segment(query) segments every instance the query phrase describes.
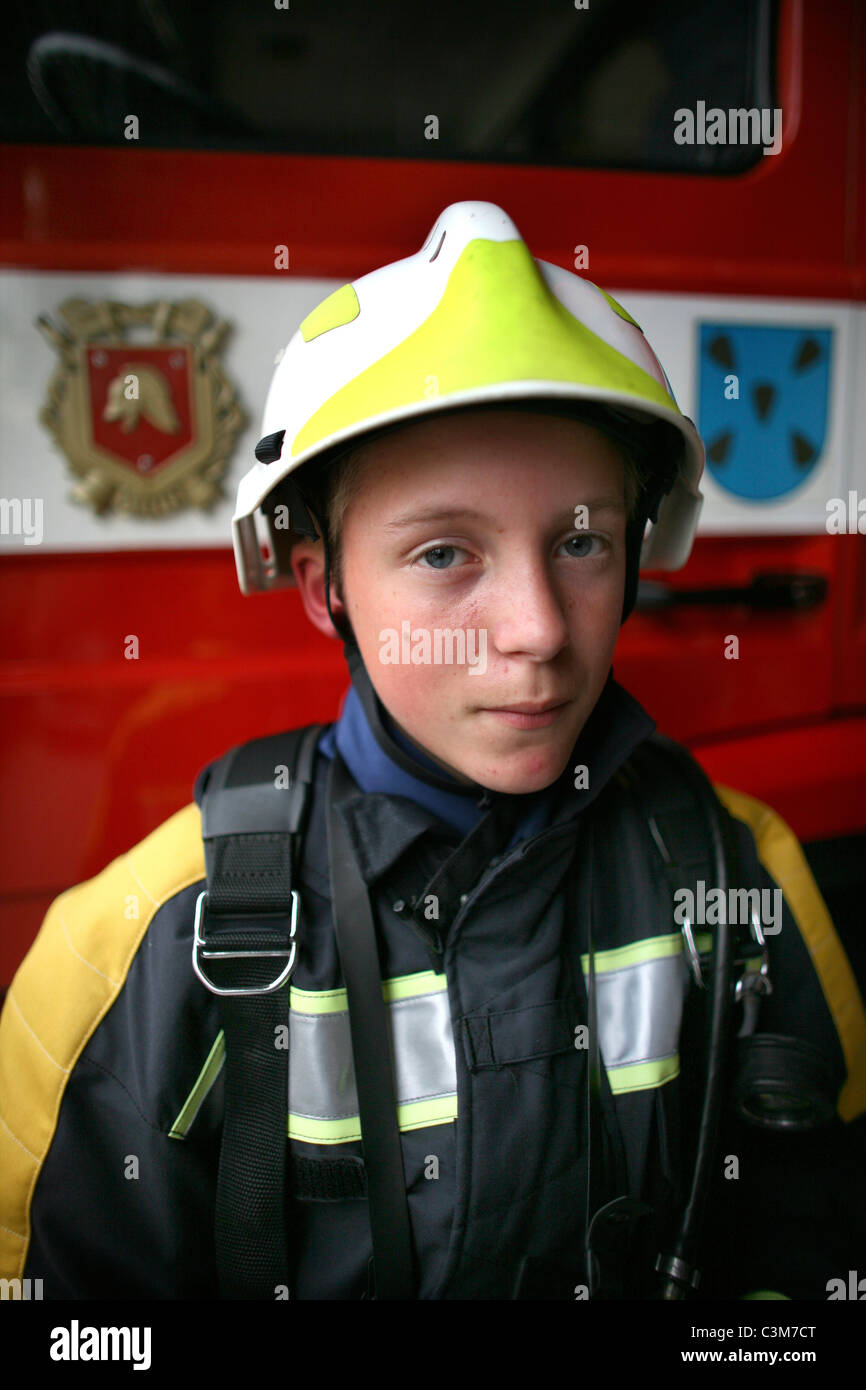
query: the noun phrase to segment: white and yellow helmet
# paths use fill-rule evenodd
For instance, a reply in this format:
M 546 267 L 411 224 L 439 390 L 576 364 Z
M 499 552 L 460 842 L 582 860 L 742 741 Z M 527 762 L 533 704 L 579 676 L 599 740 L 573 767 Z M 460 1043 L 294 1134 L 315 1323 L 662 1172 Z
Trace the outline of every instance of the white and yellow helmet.
M 533 257 L 507 213 L 490 202 L 460 202 L 443 210 L 419 252 L 365 275 L 331 294 L 303 320 L 279 360 L 267 399 L 257 463 L 240 482 L 232 524 L 239 586 L 246 593 L 293 584 L 288 553 L 300 527 L 275 524 L 272 492 L 299 468 L 318 456 L 324 463 L 371 431 L 459 407 L 529 402 L 596 403 L 637 425 L 661 421 L 674 428 L 660 431 L 668 476 L 655 521 L 641 542 L 640 567 L 676 569 L 688 558 L 702 502 L 699 483 L 704 463 L 704 447 L 692 422 L 680 412 L 664 372 L 638 324 L 609 294 L 577 275 Z

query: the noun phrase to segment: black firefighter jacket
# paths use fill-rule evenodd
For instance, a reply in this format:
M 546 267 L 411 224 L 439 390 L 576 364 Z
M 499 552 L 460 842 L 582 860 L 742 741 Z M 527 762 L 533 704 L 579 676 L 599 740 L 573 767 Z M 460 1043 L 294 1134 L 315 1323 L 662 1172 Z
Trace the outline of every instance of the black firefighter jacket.
M 651 1265 L 688 1190 L 690 1153 L 701 1099 L 702 1044 L 681 1030 L 684 1000 L 693 994 L 659 854 L 618 770 L 654 725 L 633 699 L 611 681 L 578 742 L 574 758 L 590 767 L 590 789 L 575 791 L 570 766 L 553 789 L 547 825 L 499 855 L 475 863 L 470 835 L 457 866 L 466 888 L 439 927 L 443 950 L 438 957 L 405 919 L 405 910 L 463 838 L 417 799 L 358 791 L 342 808 L 373 907 L 393 1039 L 408 1202 L 422 1299 L 572 1298 L 581 1275 L 586 1166 L 585 1111 L 587 1050 L 578 1043 L 587 1018 L 587 923 L 592 923 L 610 1195 L 630 1194 L 650 1204 L 638 1297 L 652 1289 Z M 218 1298 L 213 1231 L 223 1100 L 223 1049 L 218 1000 L 200 984 L 190 967 L 195 903 L 205 884 L 199 806 L 193 802 L 95 877 L 58 897 L 12 984 L 0 1023 L 0 1277 L 42 1279 L 44 1298 Z M 703 1294 L 711 1299 L 770 1289 L 793 1298 L 825 1299 L 828 1280 L 846 1277 L 863 1246 L 863 1177 L 844 1148 L 845 1124 L 866 1110 L 866 1020 L 856 982 L 795 838 L 772 812 L 749 797 L 721 789 L 738 834 L 745 882 L 785 892 L 782 930 L 769 940 L 773 994 L 763 1002 L 758 1030 L 809 1039 L 827 1055 L 838 1094 L 837 1120 L 820 1138 L 768 1138 L 726 1119 L 707 1228 Z M 289 1116 L 292 1299 L 357 1299 L 371 1296 L 371 1243 L 345 995 L 330 913 L 325 798 L 328 758 L 319 753 L 302 868 L 299 960 L 292 980 Z

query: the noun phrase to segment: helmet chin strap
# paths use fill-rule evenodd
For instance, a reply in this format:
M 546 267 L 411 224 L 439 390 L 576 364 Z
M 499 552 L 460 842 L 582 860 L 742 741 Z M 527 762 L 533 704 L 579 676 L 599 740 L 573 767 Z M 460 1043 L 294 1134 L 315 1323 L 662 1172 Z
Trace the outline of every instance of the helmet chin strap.
M 637 515 L 628 520 L 626 526 L 626 569 L 623 604 L 620 626 L 622 626 L 630 615 L 636 602 L 639 577 L 640 555 L 648 513 L 645 506 L 638 508 Z
M 377 742 L 388 757 L 405 772 L 437 789 L 487 802 L 495 793 L 473 781 L 462 782 L 444 772 L 439 774 L 415 761 L 394 739 L 389 728 L 390 718 L 372 684 L 348 618 L 342 614 L 338 617 L 332 613 L 330 601 L 330 556 L 326 529 L 323 535 L 325 559 L 325 592 L 327 609 L 332 622 L 343 641 L 345 656 L 353 684 L 361 701 L 367 720 Z M 418 744 L 420 750 L 433 759 L 433 754 Z
M 356 642 L 353 636 L 350 641 L 344 641 L 344 650 L 354 686 L 359 696 L 371 729 L 378 744 L 393 762 L 409 774 L 433 787 L 453 794 L 487 802 L 492 796 L 500 795 L 474 781 L 460 781 L 443 770 L 441 774 L 415 761 L 393 737 L 389 727 L 391 718 L 375 691 Z M 420 744 L 418 749 L 429 758 L 435 756 Z

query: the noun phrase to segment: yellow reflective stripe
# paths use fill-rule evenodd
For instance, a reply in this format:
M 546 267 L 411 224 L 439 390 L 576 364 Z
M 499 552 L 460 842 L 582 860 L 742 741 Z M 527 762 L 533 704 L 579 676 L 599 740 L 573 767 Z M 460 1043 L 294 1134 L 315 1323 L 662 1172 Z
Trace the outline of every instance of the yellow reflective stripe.
M 319 1121 L 306 1117 L 296 1116 L 290 1113 L 288 1119 L 287 1131 L 290 1138 L 311 1143 L 332 1144 L 346 1142 L 361 1138 L 359 1120 L 357 1116 L 331 1121 Z
M 417 1129 L 456 1120 L 458 1113 L 458 1102 L 457 1093 L 446 1096 L 398 1105 L 398 1122 L 401 1131 Z
M 169 1132 L 169 1137 L 181 1140 L 185 1138 L 205 1098 L 218 1077 L 225 1058 L 225 1034 L 220 1030 L 202 1069 Z M 320 1120 L 307 1116 L 289 1114 L 289 1137 L 320 1143 L 340 1143 L 361 1137 L 358 1114 L 334 1120 Z M 401 1129 L 410 1130 L 456 1118 L 456 1093 L 397 1106 Z M 426 971 L 392 978 L 383 982 L 383 998 L 390 1003 L 447 992 L 446 975 Z M 308 1016 L 330 1015 L 348 1012 L 346 990 L 308 991 L 292 988 L 290 1004 L 293 1013 Z
M 288 1119 L 288 1134 L 290 1138 L 300 1141 L 327 1145 L 354 1141 L 362 1139 L 359 1116 L 350 1116 L 335 1120 L 316 1120 L 290 1113 Z M 397 1107 L 399 1129 L 403 1132 L 457 1120 L 457 1093 L 443 1097 L 402 1104 Z
M 321 334 L 352 321 L 361 311 L 354 285 L 346 284 L 334 292 L 308 314 L 299 327 L 299 331 L 306 342 L 311 341 Z
M 623 319 L 636 327 L 642 332 L 641 326 L 637 322 L 624 307 L 607 292 L 598 286 L 594 286 L 604 297 L 612 309 Z
M 393 978 L 383 981 L 383 999 L 389 1003 L 398 1000 L 447 991 L 446 975 L 427 971 Z M 290 1007 L 296 1012 L 309 1015 L 348 1012 L 347 992 L 344 988 L 327 991 L 307 991 L 290 987 Z
M 589 393 L 593 387 L 626 394 L 668 410 L 675 408 L 666 390 L 652 376 L 574 317 L 548 290 L 528 249 L 522 241 L 496 242 L 478 237 L 467 244 L 452 270 L 439 303 L 417 329 L 329 397 L 303 425 L 290 445 L 292 458 L 358 421 L 418 405 L 422 383 L 434 376 L 439 398 L 516 381 L 530 381 L 577 384 Z
M 197 1079 L 189 1095 L 171 1128 L 168 1138 L 183 1139 L 194 1120 L 202 1103 L 217 1078 L 225 1060 L 225 1046 L 224 1031 L 220 1030 Z
M 329 991 L 306 991 L 290 987 L 290 1008 L 299 1013 L 310 1015 L 317 1015 L 346 1012 L 348 1008 L 346 989 L 337 989 Z
M 644 939 L 594 954 L 598 991 L 598 1022 L 600 1051 L 613 1093 L 620 1094 L 661 1086 L 679 1074 L 678 1042 L 685 978 L 682 968 L 682 939 L 680 931 Z M 583 974 L 589 975 L 589 956 L 581 955 Z
M 656 1088 L 677 1077 L 680 1072 L 679 1053 L 669 1057 L 647 1062 L 606 1069 L 612 1093 L 616 1095 Z
M 386 1003 L 433 993 L 447 992 L 446 975 L 428 971 L 415 974 L 392 978 L 383 982 L 383 992 Z
M 746 824 L 752 832 L 760 861 L 781 890 L 809 952 L 842 1047 L 848 1075 L 837 1102 L 837 1112 L 844 1121 L 855 1120 L 866 1108 L 866 1011 L 854 974 L 796 836 L 778 814 L 756 799 L 718 784 L 715 790 L 731 814 Z
M 672 934 L 640 940 L 623 947 L 594 953 L 595 973 L 606 973 L 634 966 L 650 960 L 682 954 L 682 940 L 680 931 Z M 586 954 L 581 956 L 581 963 L 585 974 L 589 972 L 589 958 Z

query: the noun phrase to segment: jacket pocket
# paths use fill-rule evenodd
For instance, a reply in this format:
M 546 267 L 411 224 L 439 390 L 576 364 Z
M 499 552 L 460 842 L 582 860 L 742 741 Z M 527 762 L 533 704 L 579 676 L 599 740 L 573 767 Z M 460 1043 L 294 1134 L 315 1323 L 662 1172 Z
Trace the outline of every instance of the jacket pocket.
M 499 1012 L 466 1015 L 460 1021 L 464 1053 L 469 1070 L 475 1072 L 559 1054 L 574 1046 L 574 1026 L 579 1014 L 575 1002 L 561 999 Z

